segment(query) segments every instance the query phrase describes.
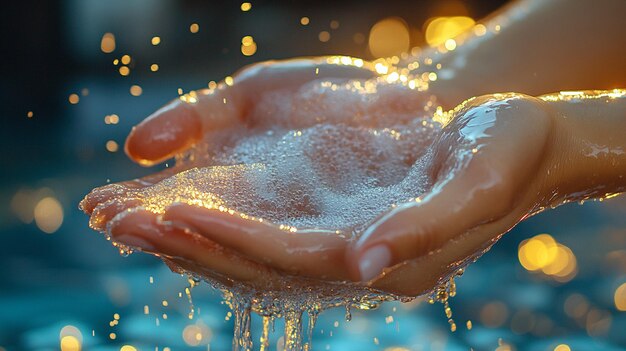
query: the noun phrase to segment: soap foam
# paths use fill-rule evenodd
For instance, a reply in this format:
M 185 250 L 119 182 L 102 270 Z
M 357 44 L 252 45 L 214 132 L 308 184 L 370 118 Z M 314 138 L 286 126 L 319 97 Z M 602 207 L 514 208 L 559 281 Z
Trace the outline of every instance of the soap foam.
M 217 166 L 191 167 L 198 163 L 207 163 L 201 147 L 196 148 L 193 155 L 179 160 L 177 167 L 189 169 L 148 187 L 131 191 L 125 196 L 140 199 L 147 208 L 160 212 L 170 204 L 176 202 L 200 203 L 212 207 L 223 206 L 259 218 L 292 227 L 359 231 L 378 215 L 388 210 L 394 205 L 419 196 L 431 186 L 431 178 L 427 171 L 432 160 L 432 151 L 428 148 L 439 130 L 436 125 L 424 124 L 420 117 L 405 125 L 377 129 L 343 125 L 321 124 L 299 130 L 273 130 L 243 138 L 210 161 Z

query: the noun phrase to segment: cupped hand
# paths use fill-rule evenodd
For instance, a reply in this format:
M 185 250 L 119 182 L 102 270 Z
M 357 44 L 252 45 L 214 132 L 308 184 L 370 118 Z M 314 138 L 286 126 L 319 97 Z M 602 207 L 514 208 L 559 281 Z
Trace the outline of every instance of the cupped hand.
M 353 231 L 312 229 L 297 231 L 230 210 L 187 203 L 175 203 L 157 211 L 139 209 L 124 212 L 119 210 L 138 206 L 142 202 L 122 201 L 116 206 L 104 206 L 120 219 L 113 222 L 109 229 L 115 240 L 173 260 L 176 266 L 198 274 L 265 287 L 272 283 L 279 289 L 285 275 L 337 281 L 347 280 L 366 281 L 373 288 L 401 295 L 416 295 L 427 292 L 468 262 L 480 255 L 516 223 L 539 209 L 546 193 L 542 187 L 550 153 L 551 116 L 541 100 L 521 95 L 505 94 L 480 97 L 467 102 L 448 114 L 438 117 L 446 126 L 422 146 L 421 156 L 431 150 L 433 156 L 427 164 L 429 188 L 414 200 L 399 204 L 370 223 Z M 85 199 L 100 199 L 97 190 Z M 144 186 L 153 183 L 136 181 Z
M 186 152 L 189 162 L 143 178 L 112 184 L 95 189 L 79 205 L 90 216 L 94 211 L 103 213 L 92 218 L 91 225 L 100 231 L 116 211 L 97 211 L 96 207 L 114 207 L 118 212 L 133 206 L 132 201 L 123 204 L 110 200 L 124 196 L 128 191 L 150 186 L 172 175 L 195 166 L 217 165 L 216 156 L 241 139 L 256 134 L 262 134 L 274 128 L 287 129 L 298 129 L 325 123 L 341 123 L 351 125 L 368 126 L 392 124 L 400 120 L 409 120 L 432 105 L 432 97 L 424 93 L 418 93 L 402 84 L 384 85 L 376 84 L 380 77 L 373 68 L 372 64 L 359 59 L 345 57 L 331 56 L 303 59 L 264 62 L 252 65 L 235 74 L 230 82 L 222 82 L 215 88 L 198 90 L 179 97 L 154 113 L 132 129 L 126 141 L 125 150 L 130 158 L 141 165 L 150 166 Z
M 472 99 L 448 114 L 439 117 L 446 124 L 428 147 L 434 155 L 427 165 L 426 172 L 430 178 L 427 190 L 413 201 L 401 203 L 350 235 L 337 236 L 325 231 L 308 231 L 292 233 L 239 217 L 187 204 L 173 205 L 164 213 L 163 219 L 237 252 L 242 256 L 283 273 L 322 279 L 361 281 L 376 289 L 400 295 L 413 296 L 426 293 L 485 252 L 506 232 L 522 219 L 540 210 L 551 194 L 543 188 L 552 163 L 551 119 L 549 109 L 541 100 L 517 94 L 498 94 Z
M 81 208 L 91 216 L 90 227 L 111 234 L 114 241 L 160 256 L 172 267 L 226 282 L 243 281 L 249 284 L 267 287 L 272 281 L 278 290 L 282 273 L 342 281 L 348 274 L 344 262 L 345 250 L 353 234 L 347 231 L 317 229 L 301 230 L 295 236 L 290 231 L 294 228 L 253 219 L 246 213 L 237 213 L 218 204 L 220 200 L 209 193 L 234 196 L 231 190 L 242 188 L 252 193 L 256 190 L 249 181 L 249 173 L 263 171 L 241 159 L 241 141 L 261 139 L 289 131 L 305 131 L 319 148 L 292 155 L 296 158 L 303 156 L 311 160 L 311 164 L 322 177 L 320 181 L 340 184 L 342 179 L 324 145 L 333 147 L 334 137 L 357 138 L 372 138 L 371 128 L 376 128 L 389 140 L 400 139 L 386 126 L 405 125 L 424 115 L 432 102 L 429 97 L 402 84 L 380 84 L 373 70 L 359 59 L 320 58 L 257 64 L 234 76 L 234 85 L 223 83 L 216 89 L 190 93 L 164 107 L 133 129 L 126 143 L 126 154 L 141 164 L 150 165 L 182 152 L 187 154 L 183 162 L 156 174 L 95 189 L 81 203 Z M 211 214 L 201 223 L 224 235 L 237 235 L 245 232 L 264 244 L 268 258 L 258 261 L 213 239 L 203 231 L 191 227 L 188 222 L 176 219 L 177 214 L 204 217 L 206 210 Z M 287 193 L 275 194 L 282 200 L 283 208 L 277 209 L 261 204 L 257 209 L 260 216 L 270 211 L 311 217 L 315 204 L 307 204 Z M 387 155 L 400 159 L 394 163 L 407 169 L 425 148 L 430 139 L 404 141 L 402 150 L 389 149 Z M 370 159 L 369 165 L 378 168 L 371 157 L 387 156 L 376 147 L 374 139 L 364 141 L 365 149 L 347 150 L 346 157 Z M 297 189 L 298 169 L 286 183 Z M 329 125 L 339 125 L 330 133 L 316 133 Z M 307 267 L 298 266 L 301 261 L 317 262 Z M 281 268 L 265 264 L 268 259 Z M 356 147 L 348 141 L 343 147 Z M 200 184 L 210 178 L 210 184 Z

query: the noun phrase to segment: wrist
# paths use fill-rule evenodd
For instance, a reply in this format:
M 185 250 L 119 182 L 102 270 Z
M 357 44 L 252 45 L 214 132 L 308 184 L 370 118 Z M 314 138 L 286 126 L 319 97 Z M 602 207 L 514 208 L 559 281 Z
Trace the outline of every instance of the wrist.
M 602 92 L 569 93 L 549 95 L 541 97 L 545 102 L 553 120 L 550 140 L 546 154 L 546 160 L 543 172 L 546 178 L 542 187 L 543 206 L 556 206 L 562 203 L 604 197 L 626 191 L 626 91 L 606 91 Z

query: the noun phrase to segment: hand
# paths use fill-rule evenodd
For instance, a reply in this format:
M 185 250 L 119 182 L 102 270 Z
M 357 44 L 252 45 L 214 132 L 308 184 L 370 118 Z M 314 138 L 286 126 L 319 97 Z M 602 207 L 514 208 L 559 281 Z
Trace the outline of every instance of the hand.
M 222 85 L 217 90 L 194 93 L 163 108 L 134 129 L 127 140 L 126 151 L 132 158 L 145 165 L 155 163 L 176 153 L 186 151 L 193 156 L 174 167 L 144 178 L 105 186 L 94 190 L 81 203 L 81 208 L 91 216 L 90 223 L 92 228 L 102 231 L 108 228 L 114 240 L 159 255 L 177 268 L 226 281 L 258 282 L 264 286 L 270 281 L 278 281 L 276 271 L 245 258 L 190 231 L 164 222 L 158 214 L 164 213 L 167 207 L 147 200 L 154 187 L 176 177 L 178 173 L 189 169 L 220 165 L 218 156 L 234 145 L 239 138 L 265 134 L 270 129 L 299 129 L 328 123 L 359 127 L 377 127 L 406 123 L 424 113 L 425 95 L 400 84 L 377 84 L 376 80 L 366 80 L 362 78 L 375 76 L 371 70 L 348 65 L 329 64 L 327 58 L 313 60 L 300 60 L 256 65 L 235 76 L 233 86 Z M 314 254 L 303 249 L 285 256 L 281 250 L 267 251 L 282 257 L 283 266 L 287 271 L 289 257 L 299 258 L 324 256 L 320 262 L 328 262 L 324 269 L 329 271 L 343 261 L 344 251 L 349 238 L 337 236 L 334 231 L 312 231 L 307 234 L 299 233 L 292 247 L 310 246 L 319 249 Z M 268 240 L 276 240 L 284 231 L 271 223 L 250 222 L 251 229 L 266 235 Z M 231 214 L 222 220 L 223 233 L 232 232 L 237 226 L 237 218 Z M 345 269 L 322 276 L 329 279 L 339 279 L 346 276 Z M 169 207 L 163 217 L 173 214 L 188 205 L 178 204 Z M 231 172 L 221 179 L 246 181 Z M 298 270 L 291 273 L 314 276 L 315 271 Z M 170 192 L 171 197 L 162 203 L 169 205 L 179 196 Z M 190 208 L 188 214 L 207 208 Z
M 203 141 L 212 141 L 211 146 L 216 153 L 228 142 L 228 136 L 239 136 L 253 129 L 258 132 L 277 127 L 293 129 L 303 128 L 326 121 L 334 122 L 366 124 L 384 120 L 384 116 L 388 114 L 382 107 L 386 107 L 392 101 L 398 104 L 396 113 L 414 114 L 416 106 L 422 107 L 427 99 L 423 94 L 415 94 L 411 89 L 392 89 L 388 92 L 376 92 L 377 99 L 366 104 L 358 94 L 338 94 L 330 83 L 354 82 L 354 89 L 366 90 L 365 81 L 378 76 L 371 63 L 347 57 L 321 57 L 313 59 L 299 59 L 264 62 L 247 67 L 235 75 L 231 85 L 221 82 L 216 89 L 205 89 L 187 94 L 160 109 L 132 129 L 124 148 L 130 158 L 143 165 L 149 166 L 161 162 L 178 154 Z M 216 134 L 223 134 L 219 141 L 208 140 Z M 364 120 L 364 114 L 375 115 L 375 119 Z M 321 86 L 320 81 L 330 84 Z M 342 97 L 353 100 L 342 101 Z
M 402 204 L 374 222 L 357 242 L 322 231 L 292 234 L 266 223 L 262 223 L 231 214 L 186 204 L 173 205 L 166 210 L 161 223 L 153 213 L 136 211 L 126 215 L 111 228 L 114 239 L 172 257 L 183 257 L 192 271 L 216 271 L 238 280 L 276 281 L 276 271 L 317 278 L 336 280 L 350 279 L 367 280 L 375 276 L 385 267 L 396 266 L 370 283 L 374 288 L 405 295 L 414 295 L 426 292 L 441 280 L 455 271 L 460 263 L 478 255 L 518 221 L 535 209 L 540 193 L 541 181 L 533 179 L 542 163 L 551 122 L 540 101 L 527 97 L 510 95 L 485 97 L 473 100 L 456 110 L 454 117 L 432 146 L 436 156 L 430 170 L 435 185 L 416 202 Z M 183 237 L 171 242 L 168 235 L 156 235 L 167 230 L 176 230 Z M 243 276 L 241 271 L 253 272 L 270 266 L 277 270 L 263 270 L 266 275 L 253 273 Z M 222 256 L 208 255 L 221 246 L 228 248 Z M 240 262 L 237 266 L 227 263 L 234 258 Z M 222 261 L 208 263 L 206 257 Z M 220 265 L 231 270 L 214 269 Z M 196 245 L 204 240 L 208 244 Z
M 213 210 L 182 204 L 171 206 L 163 215 L 164 220 L 201 235 L 252 260 L 286 273 L 322 279 L 368 281 L 371 287 L 395 294 L 413 296 L 427 292 L 483 253 L 507 231 L 525 217 L 540 210 L 549 194 L 544 188 L 548 167 L 552 166 L 550 137 L 552 120 L 544 101 L 521 95 L 507 94 L 480 97 L 466 103 L 455 110 L 451 119 L 431 146 L 435 156 L 428 169 L 434 186 L 416 201 L 402 204 L 382 215 L 354 239 L 348 237 L 344 240 L 328 233 L 317 231 L 293 234 Z

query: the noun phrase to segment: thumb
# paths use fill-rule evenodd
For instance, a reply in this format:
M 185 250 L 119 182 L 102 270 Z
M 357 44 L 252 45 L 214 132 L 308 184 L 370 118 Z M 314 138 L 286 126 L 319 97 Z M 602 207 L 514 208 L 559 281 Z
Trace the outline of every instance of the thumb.
M 384 268 L 432 253 L 451 241 L 460 241 L 459 246 L 468 246 L 477 239 L 486 242 L 497 237 L 529 213 L 530 208 L 539 196 L 540 177 L 535 177 L 544 161 L 545 147 L 551 121 L 540 102 L 521 95 L 511 94 L 500 96 L 487 96 L 474 100 L 464 107 L 446 128 L 438 147 L 444 156 L 445 162 L 452 165 L 451 170 L 442 172 L 435 185 L 422 199 L 399 206 L 382 216 L 369 227 L 347 253 L 347 258 L 353 278 L 368 281 L 382 273 Z M 471 231 L 481 226 L 480 236 L 476 237 Z
M 458 237 L 479 225 L 495 221 L 507 214 L 512 209 L 512 202 L 504 178 L 480 159 L 472 159 L 458 175 L 437 183 L 427 195 L 414 201 L 400 205 L 379 218 L 366 230 L 358 241 L 348 249 L 347 259 L 351 275 L 355 280 L 368 281 L 383 273 L 384 269 L 410 259 L 419 257 L 441 248 L 445 243 Z

